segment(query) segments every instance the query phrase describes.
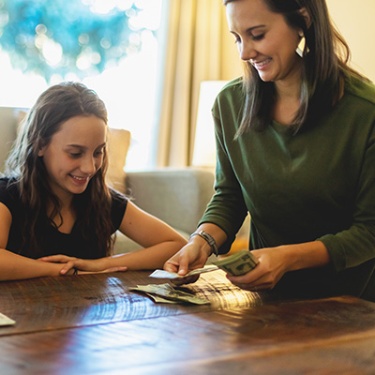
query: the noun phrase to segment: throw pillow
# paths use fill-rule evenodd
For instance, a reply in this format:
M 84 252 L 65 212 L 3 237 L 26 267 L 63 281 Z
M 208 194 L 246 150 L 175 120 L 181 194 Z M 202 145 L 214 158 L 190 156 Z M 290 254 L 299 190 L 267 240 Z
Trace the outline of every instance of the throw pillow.
M 126 193 L 125 178 L 126 174 L 124 168 L 125 166 L 127 153 L 130 145 L 131 135 L 130 131 L 122 129 L 109 128 L 107 145 L 108 163 L 108 168 L 106 178 L 107 183 L 113 188 L 123 193 Z

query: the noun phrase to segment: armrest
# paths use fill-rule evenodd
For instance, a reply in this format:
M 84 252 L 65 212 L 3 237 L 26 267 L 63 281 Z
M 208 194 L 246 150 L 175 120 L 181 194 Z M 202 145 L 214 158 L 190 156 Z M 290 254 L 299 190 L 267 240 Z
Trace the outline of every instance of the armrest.
M 135 204 L 147 212 L 161 219 L 176 229 L 191 234 L 196 228 L 197 224 L 214 192 L 214 171 L 187 167 L 178 169 L 166 168 L 148 171 L 126 172 L 126 180 L 127 194 L 133 199 Z

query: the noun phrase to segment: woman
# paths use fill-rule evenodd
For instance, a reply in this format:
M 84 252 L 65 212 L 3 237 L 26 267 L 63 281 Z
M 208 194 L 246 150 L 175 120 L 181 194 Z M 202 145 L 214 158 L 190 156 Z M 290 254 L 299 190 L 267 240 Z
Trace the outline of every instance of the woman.
M 166 260 L 186 243 L 185 239 L 165 223 L 141 210 L 124 196 L 106 186 L 105 177 L 108 162 L 106 149 L 107 127 L 107 112 L 104 104 L 94 92 L 81 84 L 68 82 L 50 87 L 39 98 L 31 110 L 19 134 L 15 145 L 7 161 L 6 177 L 0 178 L 0 280 L 23 279 L 42 276 L 71 274 L 80 270 L 94 272 L 160 268 Z M 110 256 L 114 239 L 113 233 L 118 229 L 144 248 L 136 252 L 117 256 Z
M 330 21 L 325 0 L 226 0 L 225 4 L 229 29 L 235 38 L 241 58 L 245 63 L 245 76 L 227 85 L 218 96 L 213 108 L 213 115 L 216 125 L 217 159 L 215 194 L 200 222 L 197 230 L 183 249 L 166 262 L 164 269 L 185 275 L 188 270 L 202 266 L 212 251 L 227 252 L 247 212 L 251 215 L 250 249 L 259 262 L 255 269 L 242 276 L 227 276 L 233 283 L 248 290 L 273 289 L 296 296 L 324 296 L 338 294 L 351 294 L 375 301 L 375 90 L 373 84 L 348 67 L 349 49 Z

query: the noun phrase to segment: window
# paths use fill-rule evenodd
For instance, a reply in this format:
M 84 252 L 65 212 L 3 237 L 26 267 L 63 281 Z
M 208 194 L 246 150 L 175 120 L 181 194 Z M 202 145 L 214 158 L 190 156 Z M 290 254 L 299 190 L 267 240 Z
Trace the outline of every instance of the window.
M 96 91 L 106 104 L 109 116 L 109 126 L 117 128 L 125 128 L 131 131 L 133 140 L 127 161 L 127 169 L 141 169 L 153 166 L 152 140 L 155 133 L 156 101 L 161 44 L 159 36 L 163 0 L 41 0 L 37 1 L 23 0 L 0 0 L 0 106 L 23 107 L 30 107 L 43 90 L 53 84 L 66 80 L 80 81 Z

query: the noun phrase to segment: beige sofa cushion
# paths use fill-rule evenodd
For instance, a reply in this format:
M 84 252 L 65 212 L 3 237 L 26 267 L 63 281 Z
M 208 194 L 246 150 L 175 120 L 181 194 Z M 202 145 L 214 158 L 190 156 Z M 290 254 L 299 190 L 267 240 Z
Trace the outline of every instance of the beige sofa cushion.
M 106 178 L 107 183 L 113 188 L 123 193 L 127 192 L 126 191 L 125 180 L 125 172 L 124 168 L 126 163 L 126 157 L 129 149 L 131 137 L 130 131 L 122 129 L 109 128 L 108 137 L 107 147 L 108 153 L 108 169 L 107 173 Z

